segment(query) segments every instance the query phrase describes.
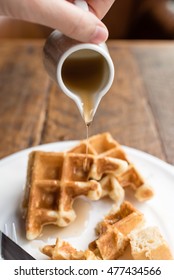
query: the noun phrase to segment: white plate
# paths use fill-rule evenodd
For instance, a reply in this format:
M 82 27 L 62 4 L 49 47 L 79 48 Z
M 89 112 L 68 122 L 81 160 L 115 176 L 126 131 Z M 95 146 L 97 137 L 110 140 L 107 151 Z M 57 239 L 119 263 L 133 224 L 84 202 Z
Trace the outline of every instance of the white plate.
M 14 222 L 16 226 L 18 239 L 18 244 L 22 247 L 37 259 L 45 259 L 44 255 L 40 253 L 39 248 L 46 244 L 54 244 L 56 237 L 58 236 L 69 242 L 78 249 L 86 249 L 89 242 L 95 239 L 95 233 L 94 229 L 97 222 L 101 220 L 104 214 L 108 212 L 112 204 L 110 199 L 104 199 L 99 201 L 93 202 L 83 198 L 80 198 L 75 201 L 74 206 L 77 214 L 77 218 L 72 224 L 65 228 L 58 228 L 55 226 L 45 228 L 41 237 L 33 241 L 26 241 L 25 234 L 24 222 L 21 217 L 20 207 L 23 195 L 23 191 L 25 183 L 28 155 L 32 150 L 55 151 L 63 151 L 68 149 L 77 144 L 77 141 L 69 141 L 67 142 L 60 142 L 43 145 L 22 151 L 0 160 L 0 211 L 1 215 L 0 222 L 0 227 L 2 231 L 5 223 L 11 224 L 10 223 Z M 174 196 L 174 167 L 152 156 L 134 149 L 126 147 L 123 147 L 128 155 L 130 160 L 135 163 L 138 169 L 148 182 L 154 189 L 155 195 L 153 199 L 144 203 L 139 203 L 129 195 L 127 198 L 132 201 L 137 208 L 145 214 L 146 219 L 150 225 L 155 225 L 159 227 L 161 232 L 167 241 L 173 253 L 174 253 L 174 204 L 173 200 Z

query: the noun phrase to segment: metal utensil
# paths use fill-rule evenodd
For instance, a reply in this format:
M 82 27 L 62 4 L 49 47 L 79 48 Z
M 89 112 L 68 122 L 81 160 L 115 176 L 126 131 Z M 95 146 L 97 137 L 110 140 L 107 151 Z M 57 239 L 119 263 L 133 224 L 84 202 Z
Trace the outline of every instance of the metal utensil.
M 5 234 L 4 233 L 0 231 L 1 254 L 1 258 L 5 260 L 34 260 L 34 258 L 24 250 L 17 244 Z

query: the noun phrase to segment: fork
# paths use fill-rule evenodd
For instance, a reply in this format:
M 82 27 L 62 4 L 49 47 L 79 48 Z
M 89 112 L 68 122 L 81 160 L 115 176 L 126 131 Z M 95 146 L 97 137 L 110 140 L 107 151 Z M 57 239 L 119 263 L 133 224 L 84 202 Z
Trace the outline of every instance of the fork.
M 4 234 L 12 240 L 17 244 L 17 237 L 15 223 L 13 222 L 10 226 L 10 230 L 9 232 L 9 228 L 6 222 L 4 225 Z M 2 248 L 3 234 L 0 230 L 0 259 L 4 259 L 3 257 Z
M 4 231 L 5 235 L 12 239 L 15 243 L 18 243 L 17 238 L 16 229 L 14 221 L 10 226 L 10 231 L 9 233 L 9 228 L 6 222 L 4 225 Z
M 12 224 L 8 226 L 6 223 L 4 226 L 4 232 L 3 234 L 0 230 L 0 258 L 1 260 L 5 259 L 12 260 L 34 260 L 34 258 L 21 248 L 17 243 L 17 236 L 16 232 L 15 223 L 12 223 Z

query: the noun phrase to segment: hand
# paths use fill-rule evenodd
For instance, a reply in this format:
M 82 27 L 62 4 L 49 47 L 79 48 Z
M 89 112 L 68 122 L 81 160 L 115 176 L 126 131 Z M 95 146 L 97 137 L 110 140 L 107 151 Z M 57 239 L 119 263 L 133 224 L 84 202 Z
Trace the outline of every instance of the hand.
M 86 12 L 81 9 L 73 4 L 73 0 L 65 1 L 67 0 L 4 0 L 0 0 L 0 15 L 4 15 L 15 18 L 37 23 L 53 28 L 53 29 L 57 29 L 66 35 L 77 40 L 84 42 L 98 43 L 102 42 L 106 40 L 108 36 L 108 32 L 106 27 L 101 21 L 101 20 L 107 12 L 115 0 L 87 0 L 89 8 L 89 12 Z

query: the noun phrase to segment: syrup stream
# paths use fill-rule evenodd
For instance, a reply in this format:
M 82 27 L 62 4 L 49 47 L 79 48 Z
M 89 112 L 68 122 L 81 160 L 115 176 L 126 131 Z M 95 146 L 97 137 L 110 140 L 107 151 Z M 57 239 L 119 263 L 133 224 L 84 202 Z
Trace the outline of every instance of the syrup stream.
M 89 168 L 88 163 L 88 159 L 89 145 L 89 127 L 91 122 L 87 123 L 86 124 L 86 150 L 85 155 L 86 153 L 86 159 L 85 157 L 83 168 L 85 172 L 87 172 Z

